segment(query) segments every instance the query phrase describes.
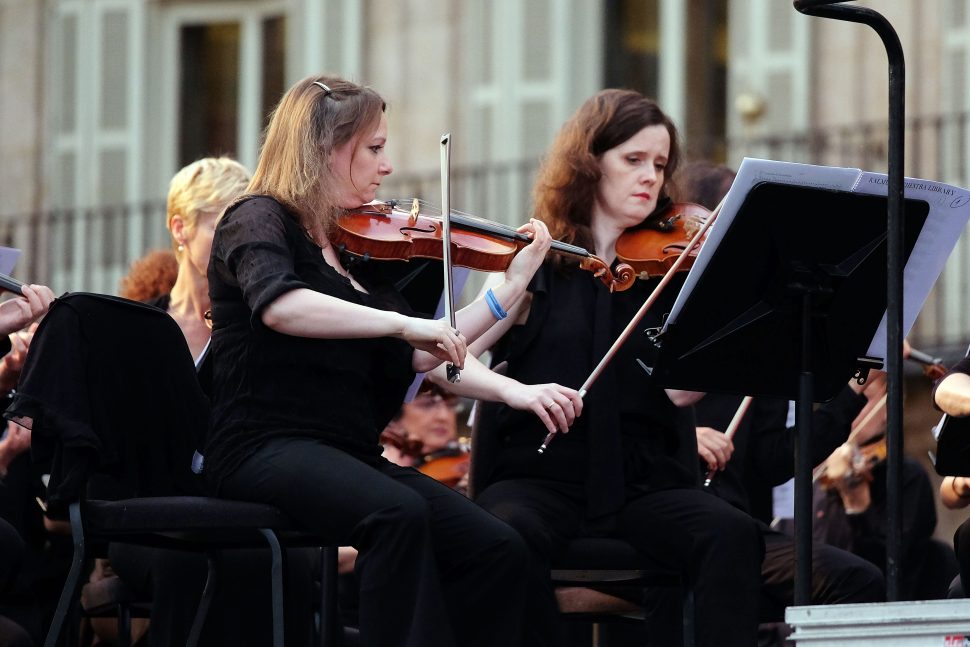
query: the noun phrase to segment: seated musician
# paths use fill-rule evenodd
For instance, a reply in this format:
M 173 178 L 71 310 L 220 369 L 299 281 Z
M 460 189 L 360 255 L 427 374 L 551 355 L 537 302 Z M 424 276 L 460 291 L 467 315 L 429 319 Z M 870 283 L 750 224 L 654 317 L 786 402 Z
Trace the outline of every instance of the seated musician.
M 528 610 L 522 645 L 561 645 L 562 624 L 549 574 L 552 562 L 571 538 L 592 535 L 621 538 L 656 560 L 684 570 L 696 599 L 697 645 L 753 645 L 757 629 L 757 597 L 763 546 L 754 520 L 697 488 L 697 466 L 687 467 L 696 450 L 690 404 L 699 394 L 663 390 L 639 367 L 637 357 L 651 362 L 652 351 L 643 336 L 632 336 L 583 399 L 584 412 L 568 434 L 555 435 L 543 455 L 536 453 L 547 428 L 505 406 L 484 405 L 479 424 L 479 442 L 492 445 L 485 471 L 475 476 L 478 503 L 520 531 L 530 550 Z M 633 91 L 605 90 L 588 99 L 561 129 L 534 184 L 535 216 L 548 224 L 555 239 L 586 248 L 612 266 L 618 239 L 627 228 L 643 225 L 659 205 L 664 206 L 680 154 L 677 129 L 656 103 Z M 639 281 L 627 291 L 613 291 L 567 259 L 549 259 L 529 285 L 527 298 L 501 311 L 502 320 L 469 349 L 475 353 L 492 346 L 496 363 L 507 362 L 506 376 L 525 382 L 556 380 L 574 388 L 580 386 L 659 281 Z M 650 638 L 660 644 L 678 644 L 681 624 L 677 615 L 650 614 Z M 544 403 L 550 417 L 569 416 L 576 404 L 567 398 L 548 398 Z M 676 294 L 668 292 L 639 327 L 656 326 Z
M 467 443 L 459 439 L 457 413 L 460 402 L 458 397 L 446 391 L 429 379 L 423 379 L 415 396 L 411 401 L 403 404 L 395 417 L 389 422 L 381 436 L 384 457 L 399 465 L 419 467 L 427 467 L 421 471 L 428 473 L 427 466 L 439 458 L 467 453 Z
M 380 183 L 393 171 L 385 146 L 389 138 L 384 101 L 374 90 L 339 78 L 319 76 L 299 80 L 285 94 L 271 116 L 248 195 L 230 207 L 216 229 L 209 271 L 213 318 L 213 422 L 206 448 L 206 476 L 218 496 L 276 505 L 301 528 L 358 548 L 360 641 L 368 645 L 508 645 L 523 618 L 526 590 L 520 574 L 528 555 L 520 537 L 511 528 L 441 483 L 381 458 L 378 436 L 401 402 L 414 373 L 450 363 L 462 371 L 460 384 L 476 393 L 540 415 L 550 428 L 566 429 L 581 408 L 574 390 L 554 384 L 513 385 L 466 356 L 466 339 L 475 339 L 495 323 L 494 311 L 481 299 L 456 312 L 457 330 L 447 322 L 416 316 L 395 286 L 384 279 L 370 262 L 351 265 L 334 239 L 344 214 L 374 200 Z M 518 301 L 552 243 L 545 225 L 534 221 L 519 229 L 533 240 L 516 254 L 493 298 L 509 306 Z M 541 405 L 550 400 L 577 402 L 577 411 L 552 421 Z
M 210 307 L 207 272 L 213 232 L 226 206 L 243 193 L 251 173 L 236 160 L 226 157 L 205 157 L 186 165 L 171 178 L 167 197 L 166 226 L 170 234 L 171 251 L 155 251 L 136 261 L 120 285 L 120 295 L 164 309 L 177 322 L 194 360 L 201 359 L 211 333 L 206 314 Z M 151 620 L 147 629 L 147 644 L 152 647 L 186 642 L 205 583 L 206 565 L 205 555 L 116 543 L 109 547 L 110 560 L 99 560 L 98 568 L 91 577 L 96 592 L 99 580 L 117 574 L 139 598 L 152 600 Z M 199 644 L 262 645 L 270 641 L 271 620 L 268 616 L 269 597 L 262 583 L 270 563 L 265 551 L 229 551 L 221 555 L 223 584 L 217 591 Z M 312 632 L 306 614 L 298 607 L 299 598 L 310 599 L 312 583 L 308 577 L 288 578 L 287 618 L 290 631 L 300 626 L 307 637 Z M 293 549 L 288 552 L 287 568 L 292 571 L 310 572 L 311 558 Z M 114 641 L 117 624 L 113 619 L 92 620 L 93 631 L 104 640 Z M 211 380 L 211 363 L 202 363 L 199 379 L 207 391 Z M 133 619 L 133 640 L 146 630 L 144 623 Z M 299 631 L 291 631 L 290 636 L 296 644 Z
M 755 397 L 730 439 L 724 433 L 743 400 L 739 395 L 708 394 L 694 406 L 697 422 L 696 432 L 702 472 L 711 475 L 707 490 L 759 520 L 766 551 L 761 570 L 760 620 L 763 624 L 783 622 L 785 608 L 794 602 L 795 546 L 792 536 L 769 527 L 772 519 L 772 488 L 791 479 L 794 473 L 794 452 L 797 441 L 797 428 L 788 424 L 789 402 L 770 398 Z M 884 578 L 878 568 L 846 551 L 817 543 L 813 548 L 811 598 L 812 604 L 825 604 L 882 601 L 885 596 Z M 813 419 L 812 448 L 818 463 L 849 436 L 852 420 L 869 404 L 874 405 L 885 391 L 885 374 L 873 372 L 864 388 L 852 379 L 834 401 L 821 407 Z M 713 210 L 729 189 L 735 174 L 727 167 L 706 162 L 693 162 L 686 165 L 679 177 L 683 198 Z
M 0 443 L 0 586 L 0 644 L 16 647 L 27 647 L 41 640 L 49 620 L 45 616 L 45 608 L 57 597 L 56 588 L 48 586 L 48 572 L 61 570 L 63 566 L 57 551 L 51 551 L 52 545 L 62 543 L 54 540 L 44 531 L 50 529 L 35 502 L 40 483 L 29 461 L 30 431 L 10 421 Z M 22 297 L 9 298 L 0 304 L 0 396 L 5 396 L 16 387 L 32 335 L 27 328 L 45 314 L 55 296 L 48 287 L 40 285 L 25 285 Z
M 853 437 L 834 451 L 820 468 L 821 477 L 817 481 L 824 494 L 816 498 L 814 532 L 815 539 L 852 552 L 884 570 L 886 565 L 887 520 L 885 407 L 873 408 L 873 415 L 867 416 L 868 406 L 853 423 Z M 902 464 L 902 512 L 899 593 L 902 600 L 937 599 L 945 597 L 947 586 L 953 577 L 953 556 L 949 547 L 933 539 L 937 518 L 933 489 L 928 475 L 920 463 L 910 456 L 904 456 Z M 910 345 L 904 339 L 903 358 L 910 357 Z
M 970 358 L 964 358 L 951 368 L 936 384 L 933 394 L 935 406 L 948 415 L 956 417 L 970 417 Z M 959 566 L 959 577 L 951 584 L 950 597 L 966 597 L 967 586 L 963 583 L 970 582 L 970 518 L 955 531 L 953 542 Z M 942 481 L 939 491 L 942 504 L 951 509 L 962 509 L 970 505 L 970 478 L 963 476 L 947 476 Z

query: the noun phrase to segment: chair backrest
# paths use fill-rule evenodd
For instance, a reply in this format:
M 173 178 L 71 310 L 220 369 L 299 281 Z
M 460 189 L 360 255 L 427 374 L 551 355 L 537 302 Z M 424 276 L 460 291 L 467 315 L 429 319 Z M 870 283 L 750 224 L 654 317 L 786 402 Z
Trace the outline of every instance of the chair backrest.
M 191 459 L 196 447 L 201 446 L 208 420 L 208 404 L 198 382 L 193 361 L 183 335 L 174 320 L 161 310 L 136 302 L 106 295 L 76 293 L 57 298 L 35 334 L 14 399 L 5 416 L 32 419 L 32 455 L 35 461 L 50 462 L 49 507 L 57 508 L 88 495 L 88 478 L 95 473 L 108 477 L 116 491 L 108 495 L 99 491 L 98 499 L 200 493 L 200 481 L 191 471 Z

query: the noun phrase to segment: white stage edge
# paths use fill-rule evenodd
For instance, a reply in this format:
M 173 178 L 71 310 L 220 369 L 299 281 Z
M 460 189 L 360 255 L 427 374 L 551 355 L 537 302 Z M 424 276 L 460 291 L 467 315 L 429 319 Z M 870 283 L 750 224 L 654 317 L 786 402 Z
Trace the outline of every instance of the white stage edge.
M 970 599 L 945 600 L 790 607 L 786 610 L 785 621 L 795 629 L 789 640 L 799 647 L 813 646 L 840 647 L 868 647 L 876 643 L 881 647 L 959 647 L 970 646 Z

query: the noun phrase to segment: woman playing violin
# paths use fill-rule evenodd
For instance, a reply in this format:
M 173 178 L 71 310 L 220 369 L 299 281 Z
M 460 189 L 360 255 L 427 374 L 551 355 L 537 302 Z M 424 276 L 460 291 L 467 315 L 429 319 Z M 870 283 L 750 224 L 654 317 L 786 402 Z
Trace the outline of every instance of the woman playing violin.
M 466 358 L 466 339 L 474 339 L 495 321 L 488 304 L 478 300 L 457 314 L 460 332 L 442 322 L 414 316 L 401 296 L 364 262 L 349 270 L 327 236 L 340 212 L 370 202 L 392 167 L 385 149 L 388 134 L 384 100 L 373 90 L 332 76 L 303 78 L 287 91 L 272 115 L 248 194 L 229 208 L 216 229 L 209 271 L 213 324 L 214 391 L 205 472 L 221 496 L 275 504 L 302 526 L 358 548 L 361 641 L 368 645 L 509 645 L 521 616 L 525 591 L 519 575 L 528 554 L 516 532 L 453 490 L 409 468 L 397 466 L 382 458 L 377 437 L 399 407 L 416 370 L 427 370 L 446 361 L 468 370 L 475 362 Z M 535 240 L 517 255 L 493 295 L 510 306 L 518 301 L 549 247 L 550 237 L 542 222 L 523 227 Z M 505 399 L 521 409 L 542 410 L 541 402 L 575 398 L 573 390 L 547 384 L 520 388 Z M 476 385 L 475 370 L 464 371 L 461 381 Z M 499 398 L 493 379 L 484 390 Z
M 696 596 L 698 645 L 755 645 L 761 541 L 752 519 L 697 488 L 696 448 L 690 404 L 699 394 L 663 390 L 636 362 L 652 363 L 652 346 L 641 334 L 631 338 L 584 397 L 584 414 L 541 455 L 536 451 L 547 429 L 507 406 L 485 406 L 482 411 L 474 477 L 478 503 L 520 531 L 532 554 L 526 645 L 558 645 L 558 611 L 549 577 L 550 562 L 571 538 L 592 534 L 622 538 L 662 563 L 683 567 Z M 534 190 L 536 216 L 548 225 L 553 237 L 585 248 L 612 264 L 617 242 L 627 229 L 649 225 L 651 214 L 668 201 L 669 181 L 680 158 L 676 127 L 654 102 L 632 91 L 604 90 L 586 101 L 560 131 L 539 173 Z M 569 261 L 551 259 L 536 273 L 523 300 L 506 306 L 507 316 L 469 347 L 473 353 L 493 345 L 494 359 L 510 378 L 527 383 L 555 380 L 572 387 L 579 386 L 641 305 L 657 281 L 639 281 L 627 291 L 612 291 Z M 650 636 L 660 644 L 678 644 L 679 615 L 655 613 Z M 658 325 L 674 295 L 665 293 L 665 300 L 644 321 L 641 328 Z M 573 415 L 574 402 L 549 400 L 545 403 L 553 416 Z M 461 383 L 455 390 L 473 396 Z

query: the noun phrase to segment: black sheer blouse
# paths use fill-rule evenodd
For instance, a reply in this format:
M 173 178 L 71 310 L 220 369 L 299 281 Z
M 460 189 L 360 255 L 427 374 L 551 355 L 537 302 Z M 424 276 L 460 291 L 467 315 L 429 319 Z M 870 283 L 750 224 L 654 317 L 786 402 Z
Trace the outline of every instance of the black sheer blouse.
M 281 334 L 262 325 L 261 312 L 281 294 L 303 287 L 360 305 L 412 314 L 409 307 L 393 287 L 381 281 L 371 263 L 352 268 L 353 276 L 368 292 L 363 294 L 324 260 L 321 248 L 309 238 L 296 216 L 272 198 L 257 195 L 240 202 L 229 210 L 216 228 L 208 272 L 213 319 L 212 347 L 213 373 L 211 428 L 206 446 L 205 472 L 215 487 L 261 444 L 276 436 L 314 437 L 370 462 L 380 456 L 379 434 L 397 410 L 414 375 L 411 365 L 413 349 L 405 341 L 391 338 L 355 339 L 312 339 Z
M 481 467 L 475 487 L 510 478 L 536 478 L 587 484 L 587 513 L 590 518 L 615 512 L 627 497 L 646 491 L 695 486 L 697 477 L 697 453 L 692 411 L 674 406 L 662 388 L 654 383 L 636 360 L 652 366 L 655 349 L 639 332 L 630 338 L 585 397 L 584 410 L 568 434 L 559 434 L 543 456 L 536 452 L 546 430 L 535 415 L 492 402 L 482 407 L 479 442 L 486 456 L 475 464 Z M 612 293 L 588 272 L 556 270 L 548 263 L 540 268 L 529 286 L 533 299 L 527 323 L 512 328 L 495 350 L 493 363 L 507 362 L 507 375 L 527 384 L 553 382 L 578 389 L 657 284 L 638 280 L 629 291 Z M 658 326 L 677 293 L 675 285 L 645 318 L 639 329 Z

